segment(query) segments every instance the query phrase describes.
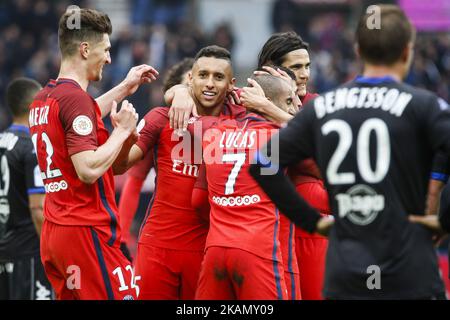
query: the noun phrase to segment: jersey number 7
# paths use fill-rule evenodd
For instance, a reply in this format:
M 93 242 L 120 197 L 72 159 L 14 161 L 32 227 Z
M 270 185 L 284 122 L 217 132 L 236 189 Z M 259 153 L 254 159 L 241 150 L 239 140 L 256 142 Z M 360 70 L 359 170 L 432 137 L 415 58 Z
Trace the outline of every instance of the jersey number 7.
M 229 195 L 234 193 L 234 186 L 236 182 L 237 177 L 244 163 L 245 163 L 246 155 L 245 153 L 238 153 L 236 154 L 224 154 L 222 158 L 222 162 L 235 162 L 235 163 L 228 177 L 227 181 L 225 185 L 225 195 Z

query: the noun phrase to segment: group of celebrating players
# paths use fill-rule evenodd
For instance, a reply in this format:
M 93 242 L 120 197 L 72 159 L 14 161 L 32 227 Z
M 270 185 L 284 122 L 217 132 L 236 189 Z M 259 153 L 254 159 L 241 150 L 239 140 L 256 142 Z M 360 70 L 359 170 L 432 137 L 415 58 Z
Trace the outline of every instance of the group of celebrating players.
M 165 100 L 170 107 L 154 107 L 141 119 L 126 98 L 134 93 L 140 85 L 156 80 L 159 72 L 149 65 L 134 66 L 120 84 L 95 100 L 86 91 L 90 81 L 101 81 L 103 65 L 111 63 L 109 35 L 113 32 L 108 15 L 91 9 L 79 9 L 81 28 L 69 28 L 70 10 L 61 17 L 58 31 L 62 62 L 57 80 L 50 80 L 44 88 L 31 79 L 17 79 L 8 87 L 8 102 L 14 114 L 14 124 L 0 135 L 0 153 L 3 175 L 0 214 L 1 224 L 0 254 L 0 281 L 5 284 L 7 298 L 37 297 L 36 291 L 50 296 L 53 289 L 57 299 L 203 299 L 274 300 L 380 298 L 434 299 L 446 298 L 431 237 L 450 230 L 447 215 L 437 216 L 438 198 L 448 175 L 450 148 L 450 115 L 447 104 L 430 93 L 401 83 L 411 64 L 415 31 L 398 6 L 380 5 L 381 29 L 370 28 L 368 13 L 362 16 L 356 32 L 357 51 L 365 66 L 361 77 L 321 96 L 307 92 L 310 63 L 307 44 L 295 32 L 274 33 L 260 51 L 257 69 L 244 88 L 236 89 L 231 56 L 226 49 L 213 45 L 201 49 L 193 59 L 185 59 L 171 69 L 165 84 Z M 127 240 L 141 185 L 151 166 L 156 170 L 155 190 L 139 233 L 137 253 L 133 263 L 123 254 L 122 232 Z M 1 250 L 17 244 L 25 232 L 34 234 L 34 250 L 22 257 L 24 267 L 11 258 L 17 249 Z M 129 170 L 119 209 L 115 203 L 114 176 Z M 18 288 L 17 279 L 32 270 L 28 288 Z M 40 234 L 40 263 L 35 261 L 38 241 L 29 210 Z M 110 114 L 113 129 L 110 134 L 101 120 Z M 381 280 L 370 283 L 372 267 L 378 268 Z M 36 278 L 42 287 L 35 290 Z M 23 225 L 21 236 L 16 230 Z M 14 214 L 24 212 L 20 219 Z

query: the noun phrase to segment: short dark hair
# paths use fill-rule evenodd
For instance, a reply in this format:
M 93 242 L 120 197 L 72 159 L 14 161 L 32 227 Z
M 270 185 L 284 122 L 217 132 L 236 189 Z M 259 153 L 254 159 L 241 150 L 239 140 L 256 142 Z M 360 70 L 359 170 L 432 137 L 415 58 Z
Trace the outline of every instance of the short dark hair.
M 268 64 L 267 64 L 263 66 L 267 66 L 270 67 L 276 70 L 279 69 L 287 73 L 292 80 L 296 81 L 297 79 L 297 78 L 294 72 L 290 69 L 286 67 L 274 65 Z M 265 71 L 262 67 L 257 69 L 258 71 L 262 71 L 266 72 L 266 69 Z
M 262 75 L 257 75 L 252 77 L 261 87 L 263 89 L 265 96 L 273 101 L 275 101 L 279 99 L 279 95 L 281 94 L 283 86 L 289 84 L 282 78 L 269 74 L 260 74 Z
M 77 50 L 79 43 L 86 41 L 100 42 L 106 32 L 109 36 L 112 32 L 112 27 L 110 19 L 108 15 L 104 13 L 91 9 L 82 9 L 67 10 L 61 17 L 59 21 L 58 37 L 59 39 L 59 46 L 63 57 L 73 55 Z M 72 25 L 72 24 L 78 22 L 74 15 L 79 15 L 80 26 Z
M 203 48 L 199 50 L 194 59 L 196 61 L 202 57 L 212 57 L 220 59 L 228 60 L 231 64 L 231 56 L 230 52 L 226 49 L 222 47 L 216 45 L 212 45 Z
M 38 91 L 42 89 L 41 85 L 36 81 L 32 79 L 28 78 L 17 78 L 9 83 L 7 87 L 6 94 L 6 102 L 12 113 L 16 117 L 23 116 L 29 112 L 29 107 Z
M 163 91 L 165 92 L 172 87 L 176 85 L 181 83 L 183 79 L 182 78 L 185 73 L 191 70 L 194 62 L 194 58 L 184 58 L 183 60 L 174 65 L 168 70 L 163 82 Z
M 414 41 L 415 35 L 415 30 L 402 10 L 397 5 L 379 5 L 380 11 L 380 28 L 376 28 L 370 25 L 371 14 L 367 13 L 362 16 L 359 21 L 356 32 L 356 41 L 359 47 L 359 52 L 362 60 L 375 65 L 391 65 L 399 60 L 404 50 L 407 46 L 409 42 Z
M 304 41 L 298 34 L 292 31 L 287 32 L 273 34 L 266 42 L 260 52 L 258 56 L 258 68 L 268 64 L 279 65 L 283 64 L 285 55 L 293 51 L 301 49 L 309 50 L 309 44 Z

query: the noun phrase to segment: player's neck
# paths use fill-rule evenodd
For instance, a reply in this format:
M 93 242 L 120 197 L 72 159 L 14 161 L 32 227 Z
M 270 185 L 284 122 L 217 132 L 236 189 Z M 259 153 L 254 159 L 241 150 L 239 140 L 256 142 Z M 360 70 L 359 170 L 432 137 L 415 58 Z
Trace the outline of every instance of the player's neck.
M 390 77 L 394 78 L 397 82 L 402 82 L 403 78 L 403 75 L 401 69 L 400 71 L 400 66 L 396 65 L 392 66 L 377 65 L 365 64 L 364 69 L 363 76 L 366 77 L 373 78 Z
M 63 60 L 61 65 L 60 72 L 57 79 L 62 78 L 71 79 L 77 82 L 84 91 L 87 91 L 87 88 L 89 84 L 89 80 L 87 80 L 86 70 L 85 72 L 84 68 L 80 68 L 79 64 L 76 61 L 68 59 L 67 60 Z
M 21 117 L 14 117 L 13 120 L 12 124 L 15 125 L 27 126 L 27 128 L 29 124 L 28 121 L 28 115 L 25 115 Z
M 223 103 L 217 105 L 213 107 L 206 108 L 201 105 L 199 104 L 201 103 L 197 103 L 197 111 L 199 115 L 204 116 L 219 116 L 221 112 L 223 107 Z

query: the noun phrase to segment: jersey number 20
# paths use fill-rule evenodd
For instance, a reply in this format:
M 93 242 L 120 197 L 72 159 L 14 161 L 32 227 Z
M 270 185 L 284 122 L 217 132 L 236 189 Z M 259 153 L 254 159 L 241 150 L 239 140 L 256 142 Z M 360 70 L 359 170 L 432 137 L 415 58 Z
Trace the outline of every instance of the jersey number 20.
M 389 132 L 384 121 L 376 118 L 372 118 L 364 121 L 359 130 L 356 143 L 356 157 L 358 169 L 361 176 L 367 183 L 378 183 L 384 179 L 389 169 L 391 154 Z M 338 145 L 328 164 L 326 172 L 329 183 L 334 185 L 355 183 L 355 173 L 351 172 L 338 172 L 339 167 L 346 156 L 353 143 L 353 138 L 352 129 L 348 123 L 342 120 L 334 119 L 325 123 L 321 129 L 323 135 L 327 135 L 332 132 L 337 132 L 339 139 Z M 373 131 L 376 137 L 377 151 L 377 157 L 375 163 L 375 170 L 372 171 L 370 157 L 370 136 Z

